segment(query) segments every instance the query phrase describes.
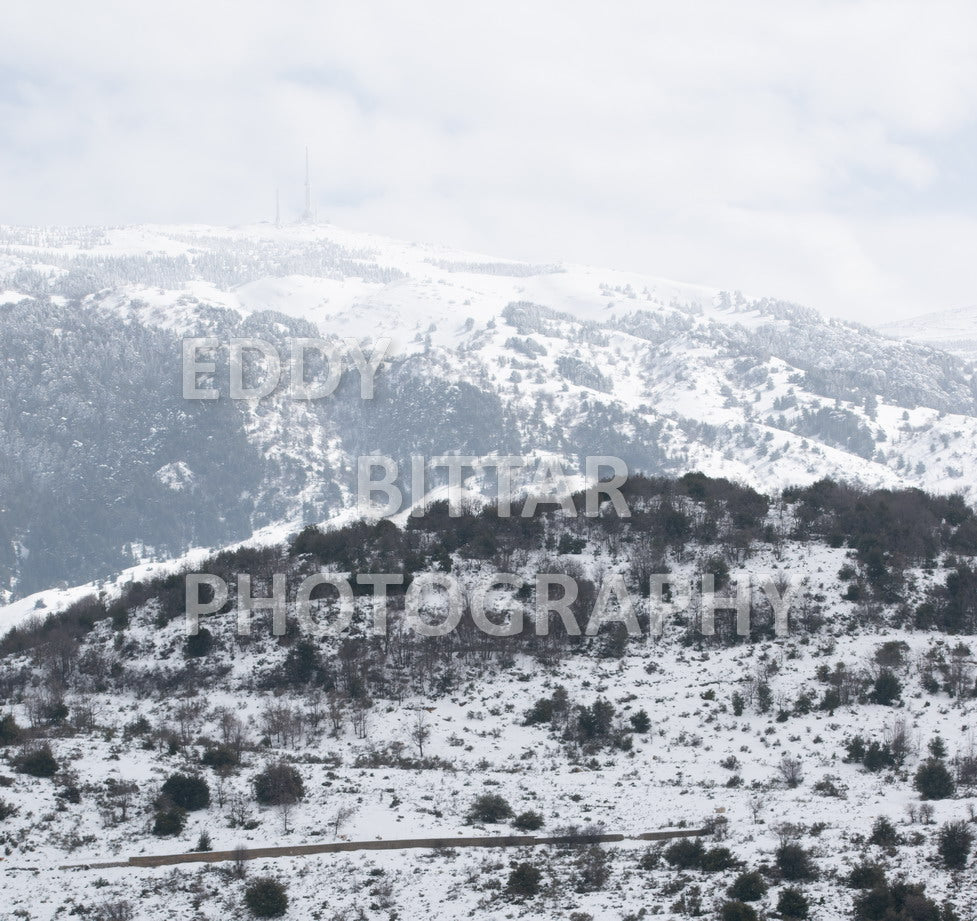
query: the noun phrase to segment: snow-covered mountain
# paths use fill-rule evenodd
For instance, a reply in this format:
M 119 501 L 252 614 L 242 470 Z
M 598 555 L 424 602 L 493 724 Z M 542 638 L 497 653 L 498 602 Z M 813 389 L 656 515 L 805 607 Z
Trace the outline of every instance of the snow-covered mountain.
M 314 225 L 261 225 L 226 229 L 196 226 L 59 229 L 0 228 L 0 497 L 0 592 L 17 597 L 62 582 L 85 582 L 145 560 L 176 556 L 193 546 L 219 546 L 275 525 L 327 520 L 352 504 L 356 456 L 376 452 L 404 461 L 411 455 L 538 453 L 620 456 L 636 471 L 677 474 L 692 469 L 729 477 L 768 492 L 828 476 L 876 486 L 912 485 L 973 496 L 977 453 L 977 409 L 973 368 L 941 350 L 904 342 L 782 302 L 585 266 L 532 265 Z M 281 391 L 259 402 L 182 400 L 180 339 L 189 336 L 254 336 L 281 343 L 301 335 L 394 341 L 372 400 L 361 400 L 354 377 L 345 378 L 333 397 L 298 403 Z M 226 394 L 226 353 L 216 375 Z
M 258 917 L 251 894 L 274 877 L 297 918 L 616 918 L 763 917 L 962 919 L 977 909 L 966 869 L 977 799 L 974 653 L 959 637 L 974 632 L 977 518 L 960 500 L 811 482 L 826 477 L 883 487 L 916 486 L 974 497 L 976 411 L 973 368 L 956 357 L 787 304 L 580 266 L 533 266 L 310 226 L 228 229 L 189 227 L 63 231 L 3 230 L 0 267 L 0 562 L 8 603 L 0 609 L 1 902 L 18 918 Z M 620 455 L 635 471 L 724 475 L 778 497 L 698 475 L 629 480 L 634 516 L 499 518 L 489 507 L 367 525 L 353 507 L 355 457 L 375 451 L 405 461 L 412 453 Z M 533 624 L 540 572 L 568 575 L 580 588 L 572 611 L 582 627 L 607 585 L 624 583 L 641 621 L 631 638 L 613 620 L 591 636 L 553 632 L 487 640 L 465 621 L 446 638 L 416 637 L 406 622 L 404 592 L 393 590 L 388 631 L 372 635 L 373 598 L 357 594 L 348 630 L 324 639 L 298 630 L 297 580 L 325 571 L 452 575 L 470 600 L 501 570 L 518 576 L 508 613 Z M 279 344 L 303 335 L 395 341 L 372 400 L 361 400 L 355 375 L 324 400 L 187 401 L 182 397 L 182 337 L 256 336 Z M 721 592 L 802 578 L 782 637 L 769 598 L 751 588 L 750 632 L 737 636 L 732 612 L 719 611 L 709 633 L 703 597 L 674 595 L 654 636 L 653 572 L 693 586 L 708 572 Z M 531 829 L 553 836 L 602 827 L 625 838 L 613 845 L 372 851 L 369 842 L 427 835 L 440 841 Z M 362 851 L 149 868 L 138 863 L 151 855 L 351 842 Z M 192 638 L 185 631 L 185 568 L 221 575 L 230 598 Z M 269 596 L 277 572 L 289 576 L 284 636 L 259 611 L 251 633 L 241 634 L 237 573 L 250 573 L 254 598 Z M 647 845 L 638 834 L 710 827 L 700 846 Z M 261 789 L 273 777 L 290 777 L 294 795 Z M 227 352 L 220 349 L 215 383 L 227 392 Z M 473 474 L 470 496 L 492 484 Z
M 877 328 L 882 334 L 895 339 L 907 340 L 946 351 L 968 362 L 977 361 L 977 306 L 928 313 L 881 325 Z

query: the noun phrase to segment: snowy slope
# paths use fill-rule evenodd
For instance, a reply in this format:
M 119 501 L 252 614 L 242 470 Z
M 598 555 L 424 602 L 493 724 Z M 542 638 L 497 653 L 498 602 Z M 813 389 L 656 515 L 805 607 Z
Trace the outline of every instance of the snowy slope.
M 53 546 L 54 522 L 41 534 L 29 509 L 52 507 L 51 482 L 95 484 L 98 503 L 114 493 L 138 506 L 137 486 L 122 486 L 105 458 L 74 462 L 61 434 L 34 424 L 52 405 L 38 388 L 36 410 L 10 412 L 9 427 L 25 442 L 13 459 L 23 466 L 8 488 L 23 493 L 23 480 L 37 493 L 5 523 L 0 508 L 0 591 L 10 596 L 109 575 L 143 560 L 175 558 L 196 545 L 226 544 L 284 522 L 327 520 L 352 503 L 356 455 L 377 452 L 390 456 L 554 452 L 576 463 L 586 454 L 620 455 L 634 471 L 679 474 L 691 468 L 734 478 L 768 492 L 828 476 L 876 486 L 914 486 L 977 497 L 977 394 L 972 369 L 943 351 L 894 340 L 790 304 L 583 265 L 534 266 L 446 248 L 397 241 L 325 225 L 257 225 L 229 228 L 193 226 L 56 229 L 0 228 L 0 311 L 29 343 L 32 323 L 114 328 L 147 332 L 159 386 L 176 389 L 180 371 L 179 337 L 208 334 L 225 341 L 234 335 L 354 337 L 365 345 L 382 336 L 394 342 L 376 400 L 369 407 L 350 393 L 310 405 L 294 403 L 283 390 L 259 403 L 235 405 L 218 421 L 214 439 L 248 445 L 254 457 L 240 468 L 236 497 L 221 497 L 228 521 L 208 517 L 208 528 L 165 525 L 151 538 L 126 521 L 100 526 L 115 544 L 93 555 L 85 545 Z M 177 406 L 141 432 L 132 407 L 115 411 L 149 450 L 135 445 L 123 468 L 146 463 L 175 511 L 222 482 L 219 452 L 201 457 L 192 443 L 164 444 L 159 427 L 172 426 Z M 74 564 L 37 570 L 39 554 L 51 551 Z M 37 377 L 37 360 L 22 356 L 16 347 L 8 361 Z M 72 403 L 46 426 L 71 425 L 81 408 Z M 32 399 L 13 373 L 6 399 Z M 56 374 L 74 376 L 75 368 L 57 368 Z
M 965 307 L 946 311 L 934 312 L 884 324 L 877 327 L 881 333 L 892 338 L 907 340 L 941 349 L 967 361 L 977 361 L 977 307 Z

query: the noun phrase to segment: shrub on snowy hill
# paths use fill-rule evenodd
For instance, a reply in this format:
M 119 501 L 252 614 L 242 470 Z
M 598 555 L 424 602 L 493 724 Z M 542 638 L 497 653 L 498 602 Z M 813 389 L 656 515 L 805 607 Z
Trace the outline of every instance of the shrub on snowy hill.
M 509 874 L 506 886 L 506 892 L 510 897 L 521 898 L 531 898 L 538 894 L 541 888 L 542 874 L 540 870 L 528 862 L 523 862 L 516 865 Z
M 206 808 L 210 802 L 210 790 L 207 781 L 198 775 L 176 773 L 169 776 L 162 786 L 161 791 L 161 797 L 175 806 L 187 811 L 194 811 Z
M 966 866 L 974 840 L 975 835 L 963 821 L 946 822 L 940 829 L 938 835 L 938 852 L 940 859 L 949 870 L 960 870 Z
M 530 810 L 521 813 L 512 820 L 513 827 L 519 830 L 528 832 L 538 830 L 544 826 L 544 818 L 539 812 Z
M 721 921 L 757 921 L 758 916 L 756 910 L 751 906 L 742 901 L 732 900 L 724 903 L 721 908 L 720 913 Z
M 943 761 L 938 758 L 930 758 L 919 767 L 914 778 L 914 785 L 923 800 L 938 800 L 954 796 L 956 786 L 952 775 Z
M 782 841 L 775 852 L 775 863 L 781 878 L 791 881 L 807 880 L 814 877 L 816 868 L 812 860 L 810 852 L 799 843 L 794 841 Z
M 38 744 L 27 746 L 18 753 L 13 760 L 14 769 L 21 773 L 40 778 L 46 778 L 53 777 L 61 767 L 54 755 L 50 745 L 45 742 Z
M 185 826 L 185 813 L 178 807 L 159 809 L 155 814 L 152 829 L 152 834 L 159 837 L 175 836 L 181 833 Z
M 846 879 L 846 883 L 850 888 L 866 890 L 875 888 L 885 883 L 885 869 L 877 862 L 863 861 L 853 866 Z
M 22 737 L 22 730 L 13 714 L 5 713 L 0 718 L 0 747 L 4 747 L 16 743 Z
M 854 921 L 948 921 L 956 915 L 948 915 L 932 900 L 926 897 L 924 885 L 900 881 L 892 884 L 885 882 L 855 897 L 853 909 Z
M 245 891 L 244 901 L 253 916 L 259 918 L 274 918 L 283 916 L 288 909 L 289 901 L 285 887 L 277 880 L 271 877 L 261 877 L 250 882 Z
M 502 822 L 512 817 L 513 811 L 509 803 L 499 794 L 488 793 L 479 795 L 470 806 L 466 816 L 466 821 L 470 824 L 493 824 Z
M 693 869 L 701 866 L 705 852 L 705 846 L 699 838 L 682 838 L 667 847 L 663 853 L 665 860 L 671 865 L 679 869 Z
M 297 769 L 283 761 L 269 765 L 253 779 L 253 783 L 256 800 L 262 805 L 277 806 L 296 803 L 305 797 L 305 788 L 302 776 Z
M 777 912 L 785 919 L 796 919 L 803 921 L 809 917 L 809 901 L 802 891 L 796 888 L 789 887 L 782 890 L 779 895 L 776 908 Z
M 758 871 L 750 871 L 739 874 L 728 889 L 728 894 L 735 900 L 743 902 L 749 902 L 761 900 L 768 888 L 768 883 Z

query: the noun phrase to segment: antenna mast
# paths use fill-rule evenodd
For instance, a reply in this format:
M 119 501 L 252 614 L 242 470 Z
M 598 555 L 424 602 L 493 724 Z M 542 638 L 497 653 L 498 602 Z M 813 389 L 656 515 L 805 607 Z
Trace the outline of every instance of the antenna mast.
M 309 156 L 308 146 L 306 148 L 306 167 L 305 190 L 305 206 L 302 218 L 303 222 L 310 223 L 314 221 L 315 217 L 312 206 L 312 199 L 310 175 Z

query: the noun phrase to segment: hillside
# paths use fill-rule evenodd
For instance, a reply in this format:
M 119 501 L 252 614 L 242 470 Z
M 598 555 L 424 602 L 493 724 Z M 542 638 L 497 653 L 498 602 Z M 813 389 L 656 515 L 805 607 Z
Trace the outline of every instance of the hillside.
M 633 477 L 623 491 L 632 515 L 620 518 L 606 502 L 599 517 L 567 517 L 553 510 L 505 519 L 491 505 L 451 518 L 444 503 L 434 503 L 423 517 L 304 530 L 286 542 L 219 553 L 194 565 L 229 584 L 229 600 L 188 637 L 182 573 L 129 582 L 10 632 L 0 642 L 0 688 L 5 705 L 0 726 L 0 806 L 5 898 L 13 917 L 46 919 L 77 914 L 99 921 L 136 916 L 240 917 L 247 884 L 269 874 L 286 886 L 292 917 L 332 919 L 442 917 L 615 919 L 713 917 L 733 892 L 770 917 L 787 891 L 799 890 L 813 918 L 892 918 L 970 919 L 977 908 L 971 870 L 955 870 L 940 840 L 975 831 L 977 759 L 972 728 L 977 706 L 974 654 L 977 516 L 959 497 L 855 489 L 828 481 L 791 488 L 775 499 L 726 480 L 690 473 L 678 479 Z M 625 843 L 495 851 L 457 849 L 332 855 L 249 862 L 241 879 L 232 864 L 58 870 L 61 864 L 190 851 L 201 843 L 216 849 L 385 838 L 469 836 L 540 827 L 539 835 L 599 827 L 626 834 L 708 824 L 714 831 L 700 847 Z M 497 572 L 514 573 L 518 584 L 488 594 L 493 624 L 536 623 L 538 572 L 568 575 L 579 588 L 571 613 L 583 629 L 607 583 L 620 576 L 640 628 L 632 637 L 612 615 L 591 635 L 573 636 L 553 614 L 545 637 L 531 627 L 506 638 L 476 629 L 472 600 Z M 295 593 L 302 578 L 324 571 L 345 576 L 399 572 L 405 583 L 390 590 L 386 631 L 372 632 L 376 608 L 369 588 L 358 585 L 351 622 L 335 636 L 319 636 L 298 618 Z M 410 624 L 404 591 L 429 576 L 456 579 L 464 593 L 464 616 L 445 637 L 423 636 Z M 704 633 L 702 595 L 683 606 L 681 583 L 696 585 L 705 572 L 724 595 L 752 579 L 750 629 L 738 636 L 733 612 L 716 610 L 714 633 Z M 254 597 L 271 595 L 273 572 L 286 575 L 285 631 L 275 636 L 270 611 L 255 611 L 244 634 L 235 578 L 250 574 Z M 781 592 L 801 577 L 782 636 L 761 584 L 771 579 Z M 339 616 L 331 589 L 313 602 L 316 627 Z M 673 581 L 672 607 L 656 602 L 655 573 Z M 424 622 L 434 626 L 446 610 L 436 599 L 425 607 Z M 900 881 L 924 885 L 925 897 L 900 887 Z M 625 618 L 620 596 L 605 612 Z
M 977 357 L 977 308 L 967 307 L 929 313 L 880 325 L 879 332 L 894 339 L 906 340 L 945 351 L 966 361 L 973 362 Z
M 194 226 L 60 229 L 0 228 L 0 496 L 0 599 L 22 598 L 40 590 L 108 578 L 128 567 L 179 557 L 192 548 L 222 547 L 268 528 L 292 529 L 333 519 L 354 502 L 356 457 L 377 452 L 405 462 L 410 455 L 559 454 L 576 466 L 585 455 L 618 455 L 636 472 L 676 475 L 693 468 L 734 479 L 768 493 L 828 476 L 874 487 L 914 486 L 972 497 L 977 457 L 974 376 L 970 366 L 942 351 L 907 343 L 782 302 L 576 265 L 531 265 L 312 225 L 277 227 L 265 224 L 231 229 Z M 358 400 L 354 377 L 346 376 L 333 397 L 305 404 L 288 399 L 286 386 L 261 401 L 187 401 L 181 391 L 181 338 L 201 336 L 264 338 L 285 352 L 294 337 L 349 337 L 365 346 L 384 336 L 394 342 L 371 401 Z M 217 376 L 226 390 L 226 348 L 220 349 Z

